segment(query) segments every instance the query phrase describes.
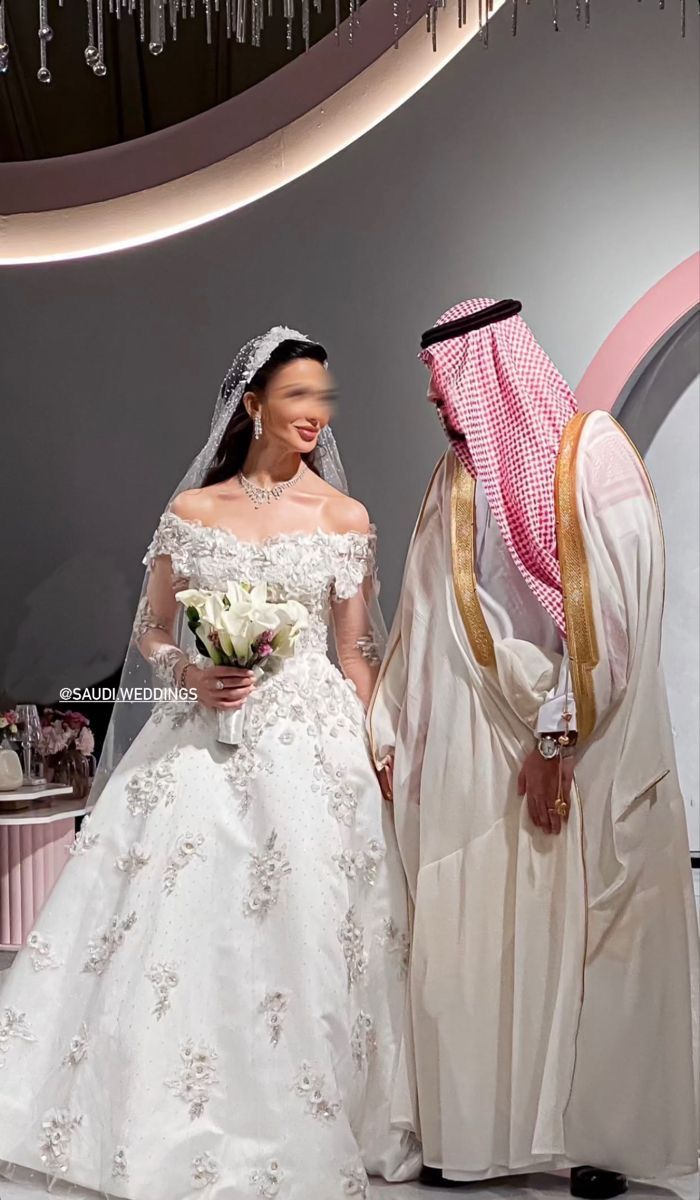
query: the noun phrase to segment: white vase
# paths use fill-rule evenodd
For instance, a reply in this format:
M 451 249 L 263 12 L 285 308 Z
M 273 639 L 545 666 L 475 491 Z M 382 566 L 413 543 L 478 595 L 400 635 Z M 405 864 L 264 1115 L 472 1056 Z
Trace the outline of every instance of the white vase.
M 217 710 L 218 729 L 217 734 L 217 740 L 225 744 L 236 747 L 242 743 L 245 720 L 245 706 L 238 709 Z
M 23 771 L 21 762 L 17 753 L 12 748 L 0 748 L 0 791 L 15 791 L 22 787 L 23 780 Z

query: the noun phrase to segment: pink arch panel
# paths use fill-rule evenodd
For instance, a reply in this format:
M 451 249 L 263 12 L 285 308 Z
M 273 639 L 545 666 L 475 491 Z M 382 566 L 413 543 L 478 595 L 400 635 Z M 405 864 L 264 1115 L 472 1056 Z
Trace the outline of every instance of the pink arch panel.
M 648 357 L 665 336 L 700 304 L 700 253 L 694 253 L 662 278 L 640 298 L 614 328 L 600 348 L 587 369 L 576 391 L 579 407 L 585 411 L 596 409 L 612 410 L 621 394 Z

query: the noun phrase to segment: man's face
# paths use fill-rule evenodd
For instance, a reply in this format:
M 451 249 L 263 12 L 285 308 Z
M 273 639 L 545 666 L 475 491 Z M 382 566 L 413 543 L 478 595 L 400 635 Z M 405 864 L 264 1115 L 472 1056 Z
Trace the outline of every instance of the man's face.
M 439 409 L 443 406 L 444 401 L 439 390 L 433 374 L 431 372 L 428 388 L 427 397 L 428 401 Z
M 451 442 L 466 442 L 466 436 L 455 428 L 451 423 L 446 410 L 446 402 L 432 373 L 431 374 L 428 388 L 427 397 L 428 401 L 435 407 L 441 424 L 446 435 Z

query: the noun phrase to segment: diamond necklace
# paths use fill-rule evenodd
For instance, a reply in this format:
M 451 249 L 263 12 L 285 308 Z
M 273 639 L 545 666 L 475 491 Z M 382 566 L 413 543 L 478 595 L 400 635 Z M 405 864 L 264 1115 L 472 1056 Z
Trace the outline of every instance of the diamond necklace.
M 256 509 L 280 497 L 285 491 L 298 483 L 306 473 L 308 469 L 307 465 L 302 462 L 297 472 L 291 479 L 277 484 L 270 488 L 263 487 L 251 481 L 240 471 L 237 477 L 242 488 Z

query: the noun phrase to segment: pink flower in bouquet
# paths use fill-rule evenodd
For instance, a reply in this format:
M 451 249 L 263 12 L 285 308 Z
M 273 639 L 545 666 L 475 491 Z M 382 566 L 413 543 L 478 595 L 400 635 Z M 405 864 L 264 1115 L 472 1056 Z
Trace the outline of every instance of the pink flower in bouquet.
M 76 746 L 80 753 L 87 757 L 94 752 L 95 746 L 94 735 L 88 726 L 83 726 L 80 731 L 76 739 Z
M 254 648 L 255 656 L 259 659 L 263 659 L 268 657 L 274 653 L 274 648 L 272 644 L 273 634 L 271 631 L 266 631 L 258 638 Z

